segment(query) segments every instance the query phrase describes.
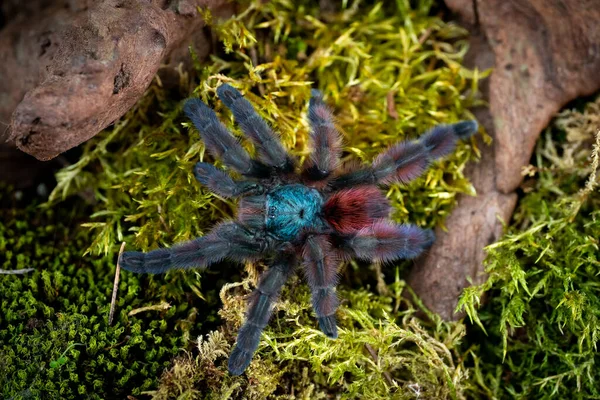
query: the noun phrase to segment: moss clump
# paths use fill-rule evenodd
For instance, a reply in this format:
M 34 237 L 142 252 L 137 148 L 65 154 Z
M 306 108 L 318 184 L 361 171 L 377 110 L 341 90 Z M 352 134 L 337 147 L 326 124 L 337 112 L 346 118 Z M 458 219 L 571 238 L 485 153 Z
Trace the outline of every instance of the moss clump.
M 598 240 L 600 229 L 600 196 L 596 190 L 597 182 L 596 172 L 600 148 L 600 133 L 595 132 L 600 112 L 600 100 L 588 104 L 583 111 L 567 110 L 558 116 L 537 146 L 533 165 L 526 170 L 529 176 L 538 178 L 524 183 L 526 193 L 521 201 L 507 235 L 500 241 L 490 246 L 486 270 L 491 276 L 483 285 L 467 289 L 460 302 L 470 316 L 489 335 L 481 339 L 482 344 L 476 357 L 478 392 L 490 398 L 596 398 L 600 395 L 597 344 L 600 337 L 600 298 L 598 274 L 600 263 Z M 485 293 L 489 298 L 488 304 L 477 313 L 475 306 Z M 595 142 L 591 166 L 589 155 Z
M 222 293 L 224 304 L 221 313 L 224 319 L 223 333 L 213 332 L 204 340 L 200 339 L 200 351 L 197 357 L 186 355 L 176 360 L 173 367 L 161 378 L 161 385 L 154 398 L 163 399 L 180 397 L 202 399 L 235 398 L 257 399 L 328 398 L 335 396 L 344 399 L 414 399 L 419 398 L 442 399 L 464 399 L 466 390 L 470 384 L 459 345 L 466 331 L 463 323 L 442 323 L 437 316 L 430 316 L 434 322 L 424 323 L 416 317 L 416 309 L 401 295 L 405 285 L 399 280 L 389 287 L 390 295 L 376 295 L 366 290 L 341 290 L 340 295 L 345 301 L 338 314 L 340 335 L 337 340 L 331 341 L 316 327 L 308 289 L 303 285 L 290 284 L 276 310 L 279 318 L 266 329 L 259 349 L 244 376 L 232 377 L 227 372 L 227 358 L 234 333 L 242 322 L 245 297 L 251 292 L 247 281 L 225 287 Z M 294 387 L 294 397 L 289 391 Z
M 177 304 L 162 312 L 150 312 L 129 316 L 129 312 L 148 303 L 158 303 L 165 283 L 145 282 L 130 274 L 121 276 L 116 322 L 110 327 L 107 322 L 115 267 L 107 258 L 81 257 L 82 250 L 87 244 L 90 235 L 82 228 L 74 228 L 89 211 L 79 203 L 70 202 L 69 206 L 41 212 L 34 203 L 26 207 L 0 211 L 0 268 L 7 270 L 33 268 L 33 272 L 23 275 L 0 275 L 0 398 L 58 398 L 65 399 L 80 398 L 85 395 L 91 398 L 122 397 L 155 387 L 159 376 L 172 359 L 186 343 L 186 333 L 190 326 L 180 322 L 192 318 L 198 312 L 178 297 Z M 0 203 L 10 197 L 10 189 L 2 185 L 0 192 Z

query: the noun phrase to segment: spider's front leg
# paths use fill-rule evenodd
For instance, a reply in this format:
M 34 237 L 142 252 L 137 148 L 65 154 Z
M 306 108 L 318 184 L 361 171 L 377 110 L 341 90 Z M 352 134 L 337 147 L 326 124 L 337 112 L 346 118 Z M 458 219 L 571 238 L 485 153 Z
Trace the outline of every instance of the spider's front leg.
M 285 174 L 293 172 L 295 164 L 294 160 L 285 150 L 280 140 L 266 123 L 255 110 L 249 101 L 244 98 L 240 92 L 229 84 L 223 84 L 217 90 L 217 95 L 221 100 L 232 112 L 236 121 L 240 126 L 242 130 L 250 139 L 255 145 L 261 161 L 268 165 Z
M 224 164 L 249 177 L 262 178 L 269 176 L 270 170 L 268 166 L 256 160 L 252 159 L 248 153 L 239 142 L 227 129 L 220 121 L 214 111 L 211 109 L 198 98 L 192 98 L 187 100 L 184 106 L 184 113 L 190 118 L 200 134 L 208 151 L 215 157 L 220 157 Z
M 256 244 L 256 235 L 234 222 L 227 222 L 217 226 L 205 236 L 168 248 L 157 249 L 146 253 L 130 251 L 123 253 L 120 258 L 120 266 L 124 269 L 132 272 L 157 274 L 166 272 L 171 269 L 182 268 L 205 268 L 214 263 L 227 259 L 241 262 L 258 258 L 266 249 L 266 245 Z
M 371 261 L 382 262 L 386 262 L 401 259 L 411 259 L 417 257 L 431 246 L 435 239 L 434 231 L 422 229 L 416 226 L 407 224 L 403 225 L 399 225 L 384 221 L 379 221 L 368 227 L 362 229 L 355 234 L 342 238 L 340 248 L 348 256 Z
M 296 263 L 296 258 L 293 254 L 287 253 L 283 253 L 275 259 L 273 263 L 268 270 L 264 272 L 260 279 L 259 284 L 250 297 L 245 321 L 238 333 L 236 344 L 229 358 L 228 364 L 228 368 L 231 374 L 236 375 L 242 374 L 251 362 L 253 355 L 258 347 L 261 334 L 268 322 L 271 316 L 274 303 L 278 297 L 282 287 L 292 273 Z
M 194 174 L 197 180 L 202 184 L 207 187 L 213 192 L 227 198 L 232 198 L 249 195 L 255 195 L 262 194 L 264 190 L 263 186 L 256 182 L 244 180 L 240 181 L 232 179 L 230 175 L 210 164 L 202 162 L 198 162 L 195 166 L 194 170 Z

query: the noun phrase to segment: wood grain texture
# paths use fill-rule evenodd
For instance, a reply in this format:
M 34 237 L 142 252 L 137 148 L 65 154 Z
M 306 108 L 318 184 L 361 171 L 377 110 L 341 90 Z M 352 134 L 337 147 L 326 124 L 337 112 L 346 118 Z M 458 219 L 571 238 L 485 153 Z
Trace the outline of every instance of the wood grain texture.
M 482 145 L 482 162 L 469 166 L 467 173 L 478 193 L 477 197 L 461 196 L 456 208 L 446 222 L 447 232 L 437 231 L 437 241 L 426 256 L 421 258 L 410 273 L 408 281 L 427 306 L 448 321 L 462 316 L 454 313 L 458 298 L 471 279 L 474 284 L 481 283 L 485 278 L 483 264 L 485 253 L 482 248 L 496 240 L 502 235 L 502 226 L 498 218 L 509 222 L 517 200 L 516 190 L 522 181 L 521 171 L 529 162 L 537 139 L 556 112 L 568 102 L 578 97 L 592 94 L 600 89 L 600 29 L 596 26 L 600 16 L 600 0 L 445 0 L 448 7 L 458 14 L 471 31 L 471 47 L 465 61 L 467 66 L 482 69 L 493 67 L 494 71 L 488 82 L 483 82 L 482 91 L 490 105 L 488 109 L 474 110 L 478 120 L 494 138 L 493 146 Z
M 446 220 L 447 231 L 436 230 L 436 242 L 426 255 L 419 259 L 408 277 L 409 284 L 421 298 L 426 306 L 448 320 L 456 319 L 462 315 L 454 314 L 458 299 L 464 288 L 472 284 L 478 284 L 484 282 L 483 262 L 485 255 L 483 248 L 497 240 L 502 234 L 502 225 L 499 219 L 509 221 L 517 200 L 516 193 L 506 194 L 499 192 L 496 186 L 497 171 L 495 165 L 495 150 L 496 144 L 493 120 L 489 108 L 481 107 L 473 111 L 478 121 L 494 139 L 492 146 L 486 145 L 479 137 L 478 144 L 482 154 L 481 161 L 468 165 L 465 174 L 471 181 L 477 192 L 477 197 L 463 195 L 459 197 L 457 207 Z M 481 32 L 473 31 L 470 38 L 470 49 L 464 62 L 469 68 L 477 67 L 484 70 L 494 65 L 494 55 L 489 46 L 485 37 Z M 489 80 L 481 82 L 480 88 L 484 97 L 489 96 Z
M 0 114 L 5 115 L 12 108 L 8 140 L 15 143 L 18 148 L 40 160 L 48 160 L 92 137 L 130 109 L 146 90 L 165 58 L 175 50 L 188 45 L 203 25 L 203 21 L 196 11 L 198 6 L 218 8 L 226 4 L 225 0 L 111 0 L 87 3 L 83 0 L 69 1 L 67 6 L 56 4 L 35 18 L 23 19 L 8 24 L 0 33 L 0 57 L 7 62 L 0 63 L 0 75 L 10 77 L 3 80 L 0 99 Z M 211 46 L 210 39 L 204 36 L 201 40 L 205 48 Z M 28 78 L 19 79 L 23 74 Z
M 521 168 L 528 164 L 538 136 L 553 116 L 568 102 L 578 97 L 594 94 L 600 87 L 600 30 L 597 25 L 600 18 L 600 0 L 478 0 L 479 21 L 487 37 L 496 58 L 496 68 L 491 77 L 490 88 L 490 107 L 497 133 L 496 164 L 498 171 L 497 186 L 499 190 L 508 193 L 515 190 L 522 181 Z

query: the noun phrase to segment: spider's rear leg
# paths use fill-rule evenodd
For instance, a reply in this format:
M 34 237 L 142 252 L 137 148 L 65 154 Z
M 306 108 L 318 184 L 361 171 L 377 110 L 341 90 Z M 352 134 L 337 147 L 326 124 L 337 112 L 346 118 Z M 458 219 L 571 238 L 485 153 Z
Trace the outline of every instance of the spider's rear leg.
M 338 167 L 341 151 L 342 139 L 334 124 L 332 113 L 323 101 L 323 94 L 317 90 L 311 90 L 311 96 L 308 112 L 308 117 L 311 128 L 310 136 L 311 142 L 311 152 L 310 159 L 303 168 L 303 176 L 310 181 L 320 181 L 328 178 L 333 171 Z
M 257 287 L 252 294 L 250 298 L 245 321 L 238 333 L 236 344 L 229 358 L 228 364 L 228 368 L 231 374 L 235 375 L 239 375 L 243 373 L 250 363 L 255 352 L 259 344 L 261 334 L 271 317 L 273 305 L 277 298 L 283 286 L 293 271 L 296 260 L 293 255 L 284 253 L 275 260 L 268 270 L 264 272 Z
M 386 262 L 401 259 L 411 259 L 418 256 L 432 245 L 435 239 L 434 231 L 422 229 L 416 226 L 407 224 L 403 225 L 399 225 L 384 221 L 380 221 L 366 228 L 362 229 L 355 234 L 344 238 L 341 243 L 340 247 L 348 256 L 371 261 L 382 262 Z
M 337 338 L 338 334 L 335 314 L 339 305 L 339 301 L 335 289 L 339 279 L 337 271 L 339 263 L 332 250 L 327 236 L 321 235 L 313 235 L 308 237 L 305 243 L 303 255 L 304 259 L 303 266 L 307 280 L 312 293 L 312 300 L 313 308 L 317 316 L 320 328 L 329 338 Z
M 255 110 L 249 101 L 243 97 L 241 93 L 229 84 L 223 84 L 217 90 L 217 95 L 221 100 L 232 112 L 236 121 L 240 126 L 242 130 L 252 141 L 255 144 L 261 160 L 270 166 L 284 173 L 291 173 L 294 169 L 295 162 L 286 151 L 278 138 L 264 120 Z
M 213 192 L 225 198 L 232 198 L 245 195 L 260 194 L 264 192 L 264 188 L 256 182 L 243 180 L 239 181 L 233 179 L 225 172 L 208 163 L 199 162 L 195 165 L 194 174 L 197 180 L 202 184 L 207 187 Z
M 265 250 L 265 246 L 258 246 L 255 237 L 249 232 L 238 224 L 231 222 L 227 222 L 219 225 L 205 236 L 168 248 L 157 249 L 146 253 L 129 251 L 122 254 L 120 260 L 120 266 L 124 269 L 132 272 L 157 274 L 166 272 L 171 269 L 184 268 L 205 268 L 224 259 L 229 259 L 240 262 L 250 259 L 256 259 Z
M 438 125 L 427 132 L 417 141 L 404 141 L 394 145 L 379 155 L 372 165 L 340 175 L 331 181 L 328 185 L 334 190 L 359 185 L 383 183 L 387 184 L 398 181 L 405 183 L 412 181 L 421 175 L 433 161 L 451 153 L 454 149 L 459 139 L 466 139 L 476 132 L 478 128 L 477 121 L 461 121 L 461 122 L 449 125 Z

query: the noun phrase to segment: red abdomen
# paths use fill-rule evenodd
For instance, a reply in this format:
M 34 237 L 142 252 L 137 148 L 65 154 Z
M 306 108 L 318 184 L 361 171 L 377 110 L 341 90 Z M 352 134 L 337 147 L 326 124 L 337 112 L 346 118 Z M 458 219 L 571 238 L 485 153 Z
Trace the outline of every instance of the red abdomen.
M 342 190 L 331 195 L 324 205 L 323 210 L 325 219 L 340 233 L 349 234 L 371 225 L 377 220 L 389 217 L 390 205 L 388 200 L 376 186 L 363 186 L 360 187 Z

